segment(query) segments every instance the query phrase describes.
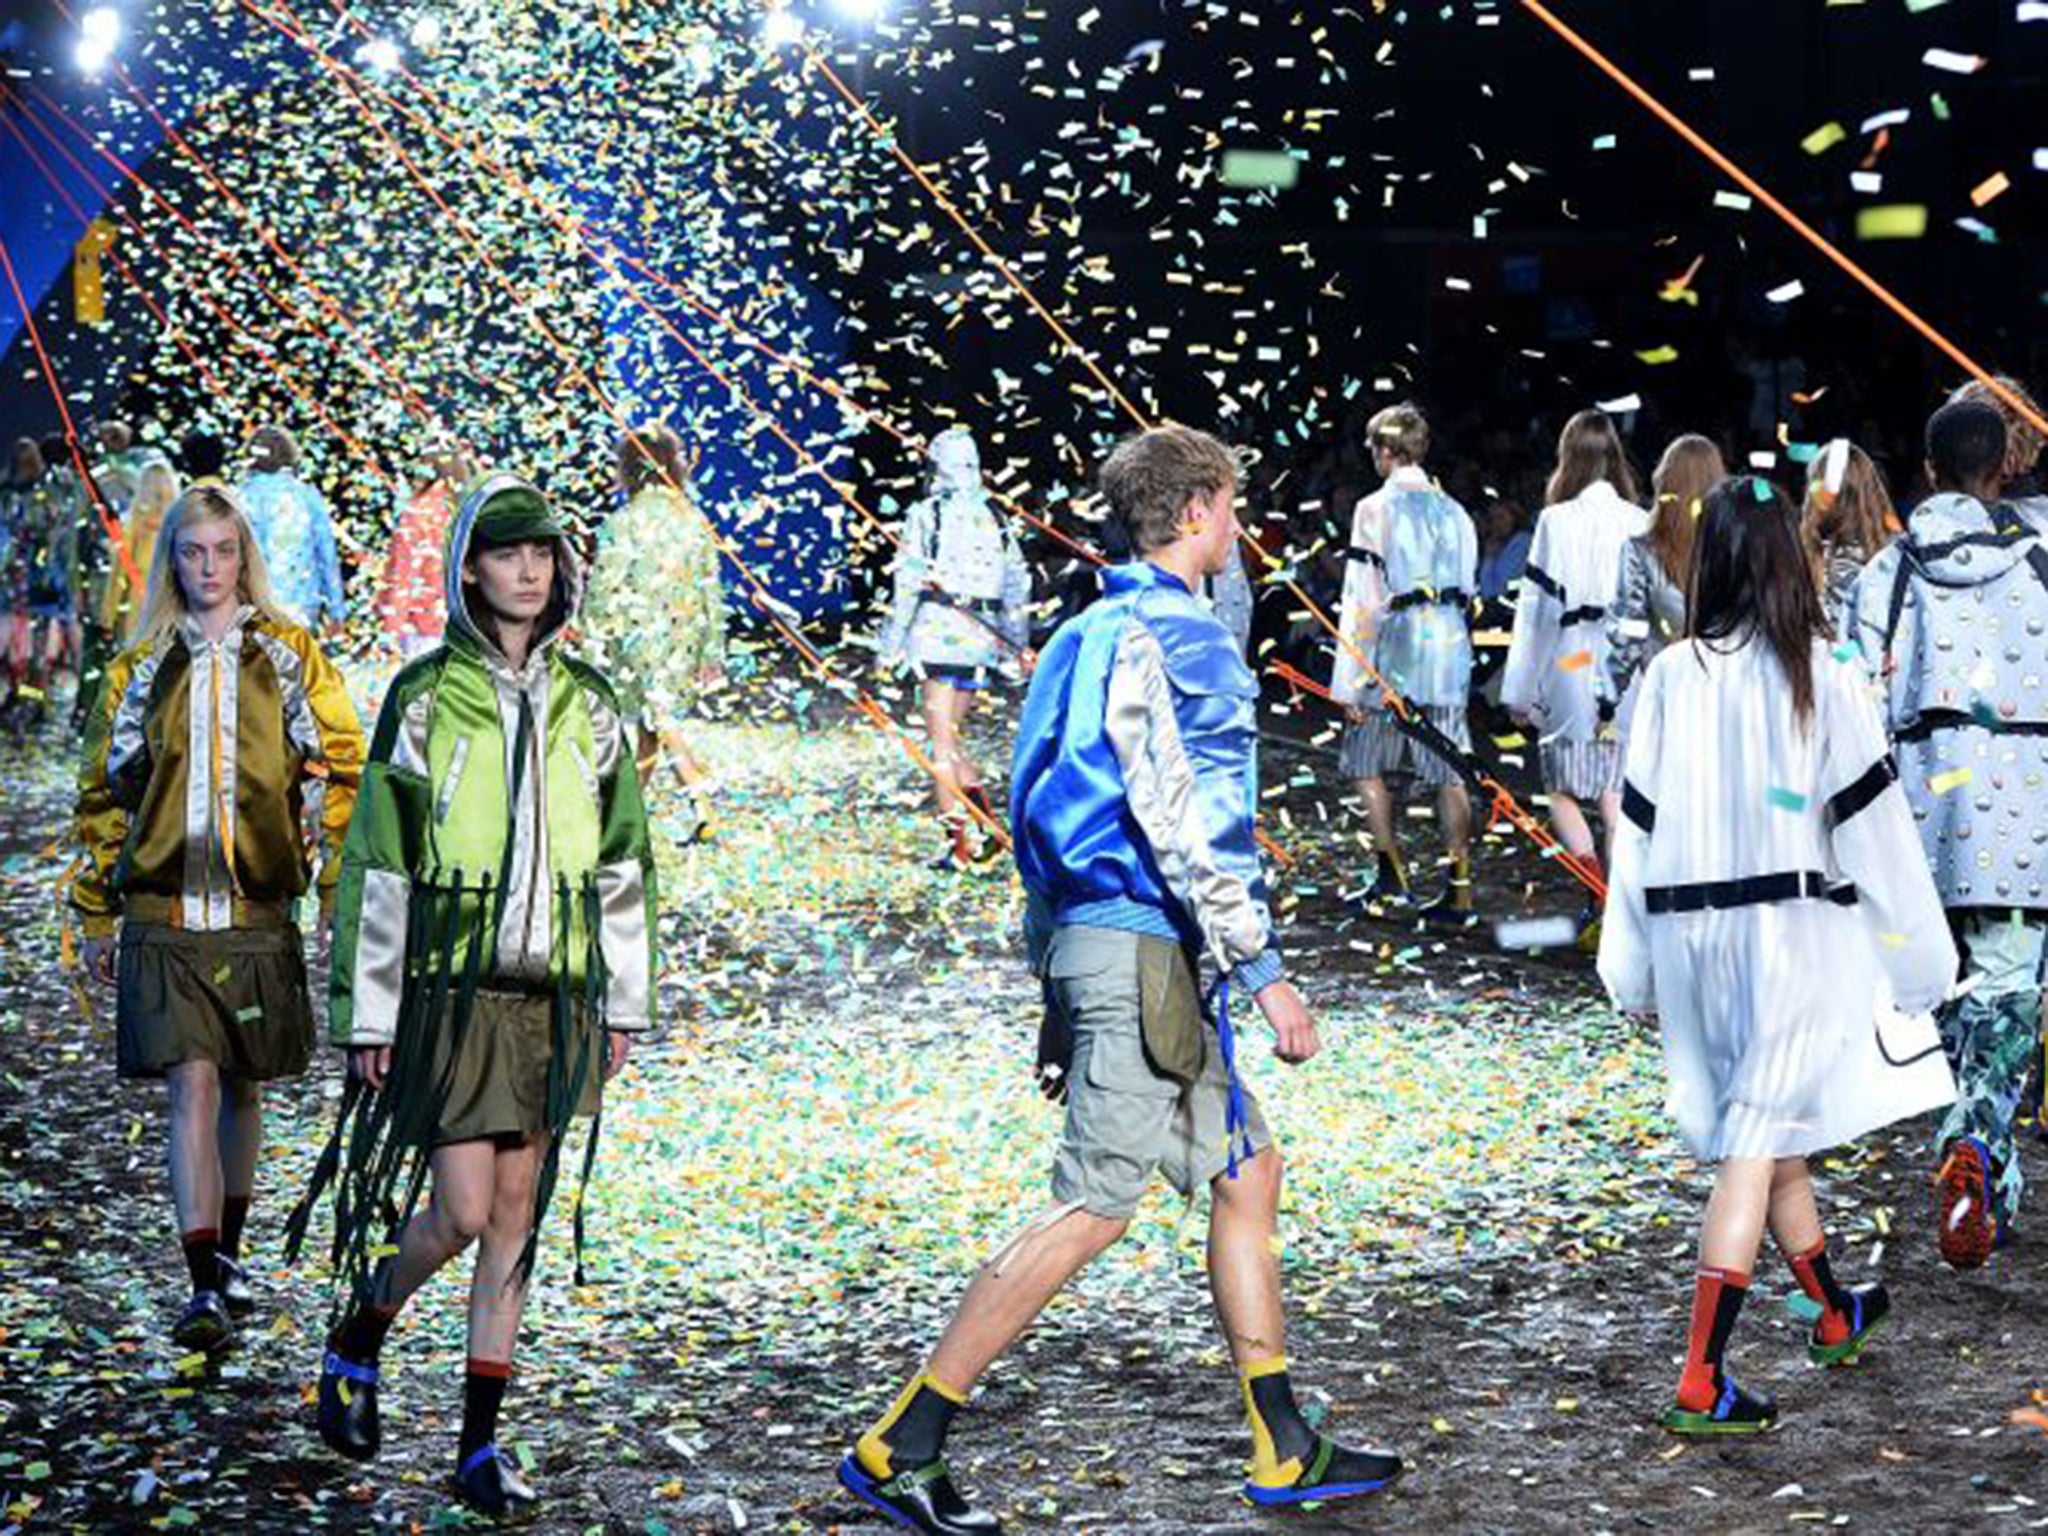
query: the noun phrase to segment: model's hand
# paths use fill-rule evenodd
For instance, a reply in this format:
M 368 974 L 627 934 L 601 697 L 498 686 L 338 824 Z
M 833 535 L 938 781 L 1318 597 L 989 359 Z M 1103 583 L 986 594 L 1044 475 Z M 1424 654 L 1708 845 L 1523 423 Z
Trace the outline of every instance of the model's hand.
M 1072 1032 L 1063 1012 L 1048 997 L 1041 1019 L 1035 1076 L 1041 1094 L 1050 1102 L 1062 1102 L 1066 1097 L 1074 1044 Z
M 607 1083 L 617 1076 L 627 1063 L 630 1051 L 631 1037 L 623 1032 L 614 1030 L 608 1032 L 607 1051 L 603 1079 Z
M 1038 654 L 1034 649 L 1027 647 L 1019 652 L 1018 659 L 1019 669 L 1022 676 L 1027 679 L 1033 675 L 1038 659 Z
M 1354 704 L 1344 706 L 1344 713 L 1347 720 L 1351 725 L 1358 726 L 1365 724 L 1367 719 L 1366 711 L 1360 706 Z
M 353 1048 L 349 1050 L 348 1072 L 351 1077 L 363 1082 L 374 1092 L 383 1090 L 391 1066 L 392 1052 L 390 1045 Z
M 1315 1023 L 1300 995 L 1290 982 L 1280 980 L 1269 984 L 1255 995 L 1255 1001 L 1276 1035 L 1274 1054 L 1288 1065 L 1300 1065 L 1313 1058 L 1320 1051 L 1320 1041 Z
M 85 937 L 81 949 L 81 967 L 89 977 L 109 985 L 114 982 L 117 939 L 113 934 Z

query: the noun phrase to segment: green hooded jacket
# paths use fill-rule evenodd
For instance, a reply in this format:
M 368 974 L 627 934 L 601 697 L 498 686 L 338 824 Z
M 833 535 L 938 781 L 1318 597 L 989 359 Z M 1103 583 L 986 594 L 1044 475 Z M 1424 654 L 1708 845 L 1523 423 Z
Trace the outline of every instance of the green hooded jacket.
M 655 875 L 629 731 L 609 683 L 558 644 L 581 599 L 581 572 L 573 549 L 536 492 L 514 475 L 491 472 L 468 486 L 448 530 L 445 563 L 448 628 L 444 643 L 400 671 L 383 702 L 344 851 L 334 921 L 329 1038 L 339 1047 L 393 1044 L 409 989 L 448 985 L 451 970 L 472 969 L 478 981 L 580 996 L 603 1029 L 638 1033 L 651 1027 L 656 905 Z M 471 614 L 462 566 L 485 514 L 493 524 L 541 524 L 555 544 L 555 587 L 524 668 L 514 669 Z

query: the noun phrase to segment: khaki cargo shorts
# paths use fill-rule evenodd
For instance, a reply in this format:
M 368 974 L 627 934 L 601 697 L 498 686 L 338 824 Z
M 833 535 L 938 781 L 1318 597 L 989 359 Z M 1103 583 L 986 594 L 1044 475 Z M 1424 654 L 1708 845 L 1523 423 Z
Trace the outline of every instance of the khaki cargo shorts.
M 1177 988 L 1178 1003 L 1168 1000 L 1157 983 L 1182 954 L 1170 941 L 1118 930 L 1073 926 L 1056 929 L 1045 962 L 1047 1002 L 1073 1035 L 1064 1129 L 1052 1172 L 1053 1199 L 1103 1217 L 1123 1220 L 1133 1214 L 1156 1170 L 1187 1198 L 1228 1169 L 1226 1134 L 1229 1082 L 1215 1033 L 1195 1015 L 1201 1043 L 1199 1067 L 1186 1085 L 1157 1070 L 1145 1046 L 1144 1008 L 1167 1006 L 1185 1010 L 1194 995 L 1191 984 Z M 1248 1127 L 1254 1153 L 1272 1145 L 1258 1102 L 1246 1092 Z

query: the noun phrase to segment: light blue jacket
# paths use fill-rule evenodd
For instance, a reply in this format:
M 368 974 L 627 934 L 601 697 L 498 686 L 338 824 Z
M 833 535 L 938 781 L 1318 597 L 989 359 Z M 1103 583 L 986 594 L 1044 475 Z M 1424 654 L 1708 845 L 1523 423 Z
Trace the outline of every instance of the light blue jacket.
M 1059 629 L 1042 652 L 1027 695 L 1013 762 L 1010 816 L 1022 882 L 1058 925 L 1099 926 L 1147 934 L 1195 946 L 1250 993 L 1280 978 L 1281 969 L 1255 837 L 1257 684 L 1227 629 L 1177 577 L 1143 562 L 1112 567 L 1103 573 L 1104 597 Z
M 291 473 L 279 471 L 253 474 L 238 491 L 264 559 L 275 599 L 294 620 L 316 631 L 345 618 L 345 602 L 334 527 L 327 504 L 317 489 Z

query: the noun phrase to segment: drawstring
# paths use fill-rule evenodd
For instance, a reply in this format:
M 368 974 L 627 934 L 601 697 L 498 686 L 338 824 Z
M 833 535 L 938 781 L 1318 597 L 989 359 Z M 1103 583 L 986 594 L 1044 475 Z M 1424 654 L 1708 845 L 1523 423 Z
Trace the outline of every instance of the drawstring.
M 1228 1083 L 1226 1119 L 1227 1174 L 1232 1179 L 1237 1179 L 1239 1163 L 1256 1155 L 1250 1134 L 1246 1094 L 1236 1064 L 1236 1043 L 1229 1008 L 1229 971 L 1223 970 L 1219 975 L 1204 1005 L 1204 1010 L 1217 1034 Z

